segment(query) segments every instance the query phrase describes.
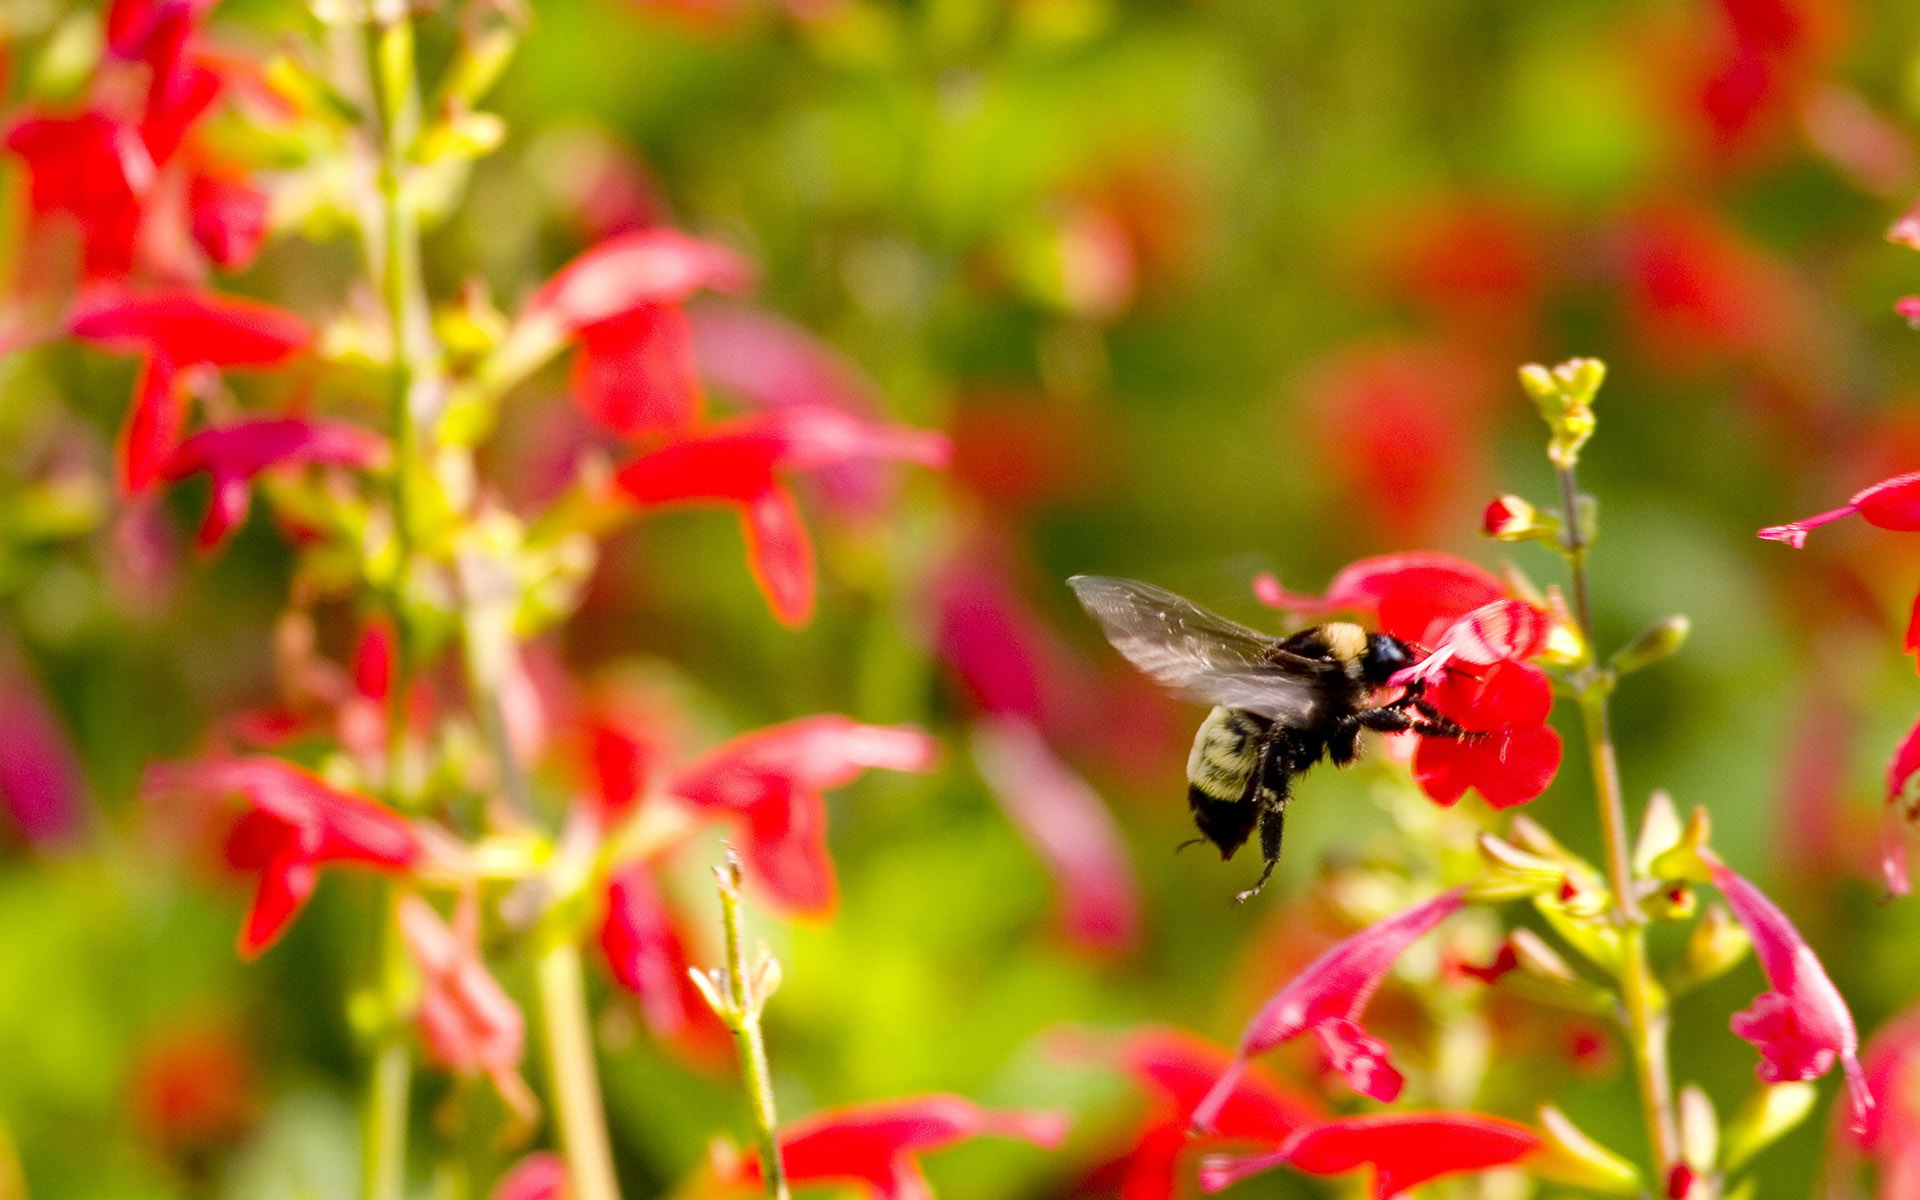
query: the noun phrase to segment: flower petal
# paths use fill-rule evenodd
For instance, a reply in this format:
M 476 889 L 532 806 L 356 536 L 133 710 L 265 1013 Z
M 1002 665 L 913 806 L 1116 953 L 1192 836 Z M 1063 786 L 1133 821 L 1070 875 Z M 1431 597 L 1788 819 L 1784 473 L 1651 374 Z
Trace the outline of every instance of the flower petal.
M 777 621 L 789 628 L 801 628 L 809 622 L 815 605 L 815 578 L 811 540 L 792 493 L 773 485 L 742 506 L 740 512 L 749 568 Z
M 750 262 L 725 247 L 671 229 L 653 228 L 610 237 L 587 250 L 554 275 L 529 301 L 526 312 L 529 317 L 556 321 L 572 332 L 647 305 L 679 304 L 701 289 L 739 292 L 751 287 L 753 272 Z
M 1284 1164 L 1314 1175 L 1340 1174 L 1371 1164 L 1375 1169 L 1373 1193 L 1377 1200 L 1388 1200 L 1424 1182 L 1447 1175 L 1483 1170 L 1517 1162 L 1540 1146 L 1540 1137 L 1528 1127 L 1498 1118 L 1465 1113 L 1413 1112 L 1373 1114 L 1330 1121 L 1301 1131 L 1274 1153 L 1238 1158 L 1222 1156 L 1203 1161 L 1200 1179 L 1205 1191 L 1217 1191 L 1242 1178 Z
M 576 397 L 588 415 L 629 437 L 689 430 L 697 419 L 703 399 L 687 316 L 677 305 L 646 305 L 583 328 L 572 377 Z
M 147 293 L 117 288 L 102 290 L 82 306 L 68 326 L 72 335 L 126 352 L 161 355 L 179 366 L 199 365 L 272 367 L 305 350 L 312 342 L 312 329 L 300 315 L 264 303 L 209 292 L 180 289 Z

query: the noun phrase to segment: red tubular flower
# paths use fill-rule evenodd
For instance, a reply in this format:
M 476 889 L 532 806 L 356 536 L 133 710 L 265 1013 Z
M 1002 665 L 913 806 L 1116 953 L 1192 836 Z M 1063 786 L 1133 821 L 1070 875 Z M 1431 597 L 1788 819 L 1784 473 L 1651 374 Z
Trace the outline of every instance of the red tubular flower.
M 1523 601 L 1502 599 L 1479 607 L 1454 620 L 1425 659 L 1392 677 L 1395 684 L 1437 679 L 1454 659 L 1472 666 L 1487 667 L 1505 660 L 1524 660 L 1538 655 L 1546 646 L 1551 624 L 1547 614 Z
M 834 714 L 795 720 L 739 737 L 705 756 L 673 780 L 668 790 L 702 808 L 734 814 L 744 826 L 743 858 L 746 869 L 770 895 L 791 910 L 822 915 L 834 907 L 836 885 L 825 843 L 824 791 L 849 784 L 867 768 L 926 773 L 934 767 L 938 744 L 925 732 L 914 727 L 864 725 Z
M 1131 945 L 1138 934 L 1140 901 L 1138 884 L 1118 825 L 1101 797 L 1052 751 L 1035 727 L 1018 716 L 979 720 L 972 729 L 974 760 L 1004 813 L 1046 863 L 1063 899 L 1063 926 L 1073 940 L 1096 948 L 1118 948 Z
M 1916 722 L 1902 740 L 1888 768 L 1886 825 L 1883 836 L 1883 875 L 1891 895 L 1906 895 L 1911 888 L 1907 865 L 1905 827 L 1913 818 L 1917 801 L 1912 794 L 1914 777 L 1920 774 L 1920 722 Z
M 1390 1061 L 1387 1047 L 1362 1029 L 1358 1019 L 1398 955 L 1464 904 L 1464 889 L 1456 887 L 1362 930 L 1331 948 L 1270 998 L 1243 1033 L 1236 1059 L 1194 1113 L 1194 1128 L 1211 1132 L 1250 1058 L 1304 1033 L 1312 1032 L 1336 1069 L 1355 1091 L 1389 1104 L 1398 1096 L 1404 1080 Z
M 190 181 L 188 199 L 191 235 L 215 265 L 228 270 L 244 269 L 255 258 L 267 232 L 270 204 L 267 194 L 249 184 L 244 178 L 215 174 L 196 174 Z
M 158 477 L 171 482 L 202 471 L 212 476 L 212 493 L 198 539 L 203 549 L 218 546 L 246 518 L 252 477 L 270 468 L 300 464 L 328 464 L 369 468 L 385 459 L 386 443 L 380 436 L 346 424 L 290 418 L 247 421 L 201 431 L 183 440 L 161 464 Z
M 279 937 L 314 891 L 320 866 L 339 864 L 358 865 L 393 872 L 404 871 L 419 862 L 424 850 L 411 824 L 366 796 L 337 789 L 310 773 L 276 758 L 255 757 L 150 765 L 141 788 L 147 798 L 171 797 L 217 798 L 238 793 L 251 807 L 230 830 L 227 857 L 235 867 L 260 871 L 260 883 L 238 941 L 242 958 L 255 958 Z
M 1213 1134 L 1198 1138 L 1191 1136 L 1192 1115 L 1217 1080 L 1234 1066 L 1230 1053 L 1192 1035 L 1173 1029 L 1151 1029 L 1127 1037 L 1122 1049 L 1123 1065 L 1157 1101 L 1124 1161 L 1119 1190 L 1119 1200 L 1172 1200 L 1178 1189 L 1180 1161 L 1191 1151 L 1239 1142 L 1277 1147 L 1296 1131 L 1320 1120 L 1320 1115 L 1310 1101 L 1283 1091 L 1254 1066 L 1242 1071 L 1215 1116 Z
M 1545 723 L 1552 704 L 1551 684 L 1542 670 L 1522 662 L 1502 659 L 1477 677 L 1458 671 L 1448 672 L 1426 692 L 1430 703 L 1471 735 L 1456 739 L 1422 737 L 1412 757 L 1414 778 L 1431 799 L 1446 806 L 1455 803 L 1471 788 L 1496 808 L 1506 808 L 1530 801 L 1543 792 L 1556 773 L 1564 751 L 1559 733 Z
M 1199 1178 L 1205 1191 L 1216 1192 L 1246 1177 L 1284 1164 L 1314 1175 L 1340 1174 L 1369 1165 L 1374 1166 L 1374 1200 L 1389 1200 L 1422 1183 L 1445 1175 L 1484 1170 L 1517 1162 L 1540 1146 L 1540 1137 L 1526 1126 L 1494 1117 L 1452 1112 L 1379 1113 L 1334 1120 L 1299 1131 L 1275 1152 L 1243 1157 L 1215 1156 L 1203 1162 Z
M 85 816 L 84 779 L 77 750 L 41 688 L 10 655 L 0 654 L 0 729 L 6 732 L 0 739 L 0 806 L 30 843 L 50 847 L 79 833 Z
M 631 436 L 688 429 L 697 419 L 702 401 L 691 326 L 680 305 L 702 289 L 741 292 L 751 286 L 752 270 L 746 260 L 723 247 L 668 229 L 645 229 L 608 238 L 563 267 L 529 302 L 525 316 L 531 337 L 573 336 L 581 343 L 574 371 L 574 388 L 585 411 L 621 433 Z
M 794 628 L 809 621 L 815 596 L 810 541 L 794 500 L 776 475 L 779 470 L 814 471 L 850 463 L 889 460 L 943 467 L 949 454 L 946 439 L 937 433 L 867 421 L 830 408 L 796 407 L 719 425 L 704 433 L 640 456 L 621 469 L 614 483 L 629 501 L 644 507 L 715 501 L 733 505 L 741 516 L 751 568 L 779 621 Z
M 1413 552 L 1368 558 L 1355 562 L 1336 575 L 1320 598 L 1287 592 L 1272 575 L 1262 575 L 1253 582 L 1256 596 L 1264 603 L 1284 611 L 1316 615 L 1337 612 L 1354 612 L 1374 617 L 1381 631 L 1417 644 L 1432 645 L 1455 620 L 1480 606 L 1506 599 L 1506 590 L 1496 576 L 1475 564 L 1449 555 L 1429 552 Z
M 781 1155 L 789 1182 L 797 1186 L 824 1183 L 856 1185 L 878 1200 L 932 1200 L 932 1193 L 915 1156 L 944 1149 L 975 1138 L 993 1136 L 1026 1141 L 1051 1150 L 1063 1140 L 1069 1126 L 1065 1114 L 1054 1112 L 987 1110 L 957 1095 L 933 1094 L 832 1110 L 795 1122 L 780 1134 Z M 748 1158 L 739 1165 L 740 1183 L 759 1180 L 758 1159 Z
M 598 939 L 614 980 L 638 998 L 641 1012 L 653 1034 L 669 1041 L 695 1030 L 725 1033 L 688 978 L 689 962 L 679 930 L 645 863 L 635 862 L 614 872 L 608 880 L 607 908 Z
M 187 397 L 178 380 L 179 372 L 199 364 L 220 367 L 271 367 L 285 362 L 311 345 L 311 329 L 299 315 L 262 303 L 210 293 L 180 290 L 140 294 L 115 289 L 86 305 L 70 323 L 71 334 L 122 352 L 145 354 L 146 362 L 120 446 L 122 488 L 129 496 L 146 490 L 157 480 L 185 422 Z
M 28 206 L 37 220 L 64 213 L 78 225 L 84 247 L 83 266 L 88 278 L 122 277 L 132 265 L 143 199 L 157 173 L 154 161 L 136 127 L 97 110 L 88 110 L 67 118 L 33 112 L 14 123 L 6 134 L 6 148 L 22 158 L 29 177 Z
M 1819 961 L 1784 914 L 1758 889 L 1702 848 L 1701 857 L 1733 913 L 1752 938 L 1755 953 L 1772 989 L 1731 1019 L 1732 1032 L 1754 1044 L 1762 1056 L 1756 1072 L 1767 1083 L 1808 1080 L 1824 1075 L 1838 1059 L 1847 1082 L 1852 1125 L 1856 1130 L 1866 1128 L 1874 1103 L 1857 1055 L 1858 1035 L 1849 1010 Z
M 470 895 L 463 898 L 450 927 L 426 901 L 411 895 L 402 898 L 398 915 L 402 937 L 423 978 L 415 1019 L 429 1058 L 459 1075 L 486 1074 L 514 1113 L 528 1117 L 537 1106 L 518 1069 L 525 1050 L 524 1018 L 517 1006 L 488 971 L 478 951 L 478 902 Z
M 1913 472 L 1883 480 L 1855 494 L 1845 506 L 1783 525 L 1764 528 L 1757 533 L 1763 539 L 1781 542 L 1795 548 L 1803 547 L 1808 533 L 1814 529 L 1857 513 L 1871 524 L 1884 529 L 1906 532 L 1920 530 L 1920 472 Z

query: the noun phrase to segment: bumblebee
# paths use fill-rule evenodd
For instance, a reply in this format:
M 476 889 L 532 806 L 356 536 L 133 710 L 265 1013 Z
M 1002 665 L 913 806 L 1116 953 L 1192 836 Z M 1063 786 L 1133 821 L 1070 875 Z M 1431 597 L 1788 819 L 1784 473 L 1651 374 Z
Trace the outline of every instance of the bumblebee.
M 1196 734 L 1187 765 L 1188 799 L 1201 839 L 1217 846 L 1223 860 L 1230 859 L 1258 827 L 1264 864 L 1256 884 L 1234 898 L 1243 903 L 1262 890 L 1277 864 L 1293 778 L 1325 759 L 1343 767 L 1358 758 L 1361 729 L 1453 738 L 1468 736 L 1422 697 L 1423 685 L 1415 681 L 1387 703 L 1374 702 L 1394 674 L 1418 660 L 1414 648 L 1402 640 L 1341 621 L 1311 627 L 1283 639 L 1272 637 L 1205 610 L 1175 593 L 1139 581 L 1080 574 L 1067 582 L 1117 650 L 1135 667 L 1182 698 L 1214 706 Z

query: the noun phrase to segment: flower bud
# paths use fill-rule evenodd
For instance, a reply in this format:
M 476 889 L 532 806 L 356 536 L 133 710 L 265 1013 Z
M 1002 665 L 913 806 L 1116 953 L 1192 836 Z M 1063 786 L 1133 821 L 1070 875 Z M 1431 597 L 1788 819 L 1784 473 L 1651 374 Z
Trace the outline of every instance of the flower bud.
M 1467 887 L 1468 899 L 1475 902 L 1497 902 L 1520 898 L 1558 889 L 1565 875 L 1564 867 L 1552 860 L 1534 855 L 1490 834 L 1483 834 L 1479 841 L 1482 871 Z
M 1811 1082 L 1798 1081 L 1758 1086 L 1727 1125 L 1721 1144 L 1721 1167 L 1730 1172 L 1741 1167 L 1762 1150 L 1797 1126 L 1811 1111 L 1817 1099 L 1817 1087 Z
M 1504 494 L 1494 498 L 1483 512 L 1482 534 L 1495 540 L 1508 543 L 1552 540 L 1559 535 L 1560 521 L 1553 513 L 1541 511 L 1518 495 Z
M 1678 1121 L 1682 1156 L 1698 1173 L 1710 1172 L 1718 1156 L 1720 1139 L 1718 1119 L 1710 1099 L 1697 1084 L 1689 1084 L 1682 1088 L 1678 1096 Z
M 1697 892 L 1685 881 L 1671 881 L 1656 886 L 1643 897 L 1641 903 L 1642 912 L 1651 920 L 1674 923 L 1691 919 L 1698 910 Z
M 1686 949 L 1670 986 L 1672 990 L 1678 991 L 1697 986 L 1720 976 L 1740 963 L 1751 949 L 1751 937 L 1724 906 L 1717 903 L 1709 907 L 1690 935 Z
M 1704 808 L 1696 807 L 1678 842 L 1655 857 L 1650 865 L 1652 875 L 1667 879 L 1684 879 L 1696 882 L 1712 882 L 1712 876 L 1702 852 L 1708 847 L 1711 831 L 1710 820 Z
M 1569 359 L 1550 369 L 1538 364 L 1530 364 L 1519 371 L 1521 385 L 1535 403 L 1550 429 L 1549 458 L 1557 468 L 1570 469 L 1577 463 L 1580 451 L 1595 429 L 1592 401 L 1605 376 L 1606 366 L 1598 359 Z
M 1670 794 L 1664 789 L 1656 789 L 1650 796 L 1644 813 L 1642 826 L 1635 843 L 1632 864 L 1636 873 L 1643 876 L 1651 874 L 1651 864 L 1659 855 L 1679 842 L 1683 834 L 1683 828 Z
M 1558 936 L 1588 959 L 1608 971 L 1617 971 L 1620 962 L 1621 946 L 1619 931 L 1608 918 L 1611 906 L 1606 899 L 1604 888 L 1583 889 L 1574 884 L 1570 877 L 1560 893 L 1534 895 L 1533 901 L 1536 908 Z
M 1544 1179 L 1609 1195 L 1634 1196 L 1642 1191 L 1641 1177 L 1636 1167 L 1628 1160 L 1595 1140 L 1578 1127 L 1558 1108 L 1549 1104 L 1541 1107 L 1538 1114 L 1543 1146 L 1527 1161 L 1529 1169 Z
M 1677 652 L 1684 643 L 1690 631 L 1690 619 L 1683 615 L 1675 614 L 1661 619 L 1644 629 L 1613 655 L 1610 666 L 1615 675 L 1625 675 L 1653 665 Z

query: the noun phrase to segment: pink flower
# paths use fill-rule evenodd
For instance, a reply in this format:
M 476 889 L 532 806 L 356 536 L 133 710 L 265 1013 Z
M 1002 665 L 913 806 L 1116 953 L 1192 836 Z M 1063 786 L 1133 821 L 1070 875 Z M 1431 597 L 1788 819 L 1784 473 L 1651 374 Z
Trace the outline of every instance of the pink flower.
M 1236 1060 L 1193 1114 L 1195 1129 L 1210 1131 L 1251 1058 L 1304 1033 L 1312 1032 L 1334 1067 L 1357 1092 L 1389 1104 L 1398 1096 L 1404 1080 L 1390 1062 L 1387 1046 L 1370 1035 L 1358 1024 L 1360 1015 L 1400 954 L 1464 904 L 1463 888 L 1454 888 L 1364 929 L 1331 948 L 1273 995 L 1243 1032 Z
M 670 229 L 644 229 L 607 238 L 561 269 L 528 303 L 525 318 L 528 338 L 576 337 L 580 345 L 573 381 L 578 400 L 590 415 L 628 436 L 687 430 L 697 421 L 702 401 L 691 327 L 681 305 L 701 289 L 741 292 L 751 285 L 752 266 L 730 250 Z
M 810 540 L 793 497 L 778 477 L 780 471 L 813 471 L 854 462 L 889 460 L 941 467 L 949 454 L 946 439 L 936 433 L 867 421 L 830 408 L 796 407 L 720 425 L 636 458 L 619 471 L 615 484 L 628 501 L 643 507 L 688 503 L 726 503 L 740 512 L 750 566 L 777 619 L 794 628 L 810 619 L 814 601 L 814 576 Z
M 875 1200 L 932 1200 L 932 1192 L 916 1160 L 916 1155 L 941 1150 L 978 1137 L 993 1136 L 1027 1141 L 1048 1150 L 1058 1146 L 1067 1133 L 1067 1117 L 1057 1112 L 1001 1111 L 984 1109 L 957 1095 L 931 1094 L 832 1110 L 795 1122 L 780 1137 L 782 1159 L 789 1182 L 797 1186 L 826 1183 L 858 1186 Z M 740 1182 L 759 1180 L 759 1161 L 750 1158 L 740 1164 Z
M 1127 1071 L 1154 1096 L 1155 1102 L 1124 1161 L 1118 1200 L 1172 1200 L 1178 1190 L 1180 1161 L 1194 1151 L 1238 1142 L 1277 1147 L 1298 1130 L 1316 1122 L 1320 1115 L 1309 1101 L 1284 1091 L 1254 1066 L 1242 1072 L 1216 1114 L 1213 1133 L 1195 1139 L 1191 1133 L 1192 1115 L 1216 1081 L 1233 1067 L 1231 1054 L 1190 1034 L 1170 1029 L 1149 1029 L 1129 1036 L 1122 1046 L 1122 1061 Z
M 1336 1119 L 1301 1130 L 1271 1153 L 1240 1157 L 1216 1156 L 1202 1162 L 1200 1178 L 1204 1190 L 1216 1192 L 1246 1177 L 1284 1164 L 1317 1176 L 1340 1174 L 1369 1165 L 1374 1167 L 1374 1200 L 1389 1200 L 1422 1183 L 1445 1175 L 1484 1170 L 1517 1162 L 1541 1145 L 1539 1136 L 1525 1126 L 1498 1118 L 1464 1113 L 1436 1112 L 1397 1112 Z
M 1889 765 L 1886 784 L 1887 804 L 1885 828 L 1883 834 L 1883 875 L 1890 893 L 1903 896 L 1910 891 L 1905 835 L 1905 826 L 1912 821 L 1920 799 L 1914 798 L 1912 785 L 1916 775 L 1920 775 L 1920 721 L 1917 721 L 1902 740 Z
M 1019 717 L 998 717 L 977 721 L 971 730 L 974 759 L 982 777 L 1011 822 L 1046 863 L 1062 897 L 1064 927 L 1071 938 L 1085 945 L 1111 949 L 1131 945 L 1137 936 L 1140 916 L 1139 888 L 1123 836 L 1110 810 L 1092 788 L 1055 754 L 1032 724 Z
M 1920 472 L 1913 472 L 1883 480 L 1855 494 L 1845 506 L 1783 525 L 1764 528 L 1757 535 L 1763 539 L 1782 542 L 1795 548 L 1803 547 L 1808 533 L 1814 529 L 1857 513 L 1871 524 L 1884 529 L 1903 532 L 1920 530 Z
M 122 490 L 129 495 L 139 494 L 157 481 L 186 421 L 187 396 L 178 378 L 185 369 L 201 365 L 220 367 L 267 367 L 282 364 L 311 345 L 311 329 L 299 315 L 266 304 L 205 292 L 177 290 L 143 294 L 116 289 L 99 293 L 77 313 L 70 325 L 71 334 L 122 352 L 147 356 L 131 414 L 123 429 L 120 448 Z
M 0 646 L 0 730 L 6 731 L 0 738 L 0 810 L 8 814 L 30 843 L 50 847 L 79 833 L 85 816 L 85 782 L 77 749 L 39 684 L 23 669 L 23 665 Z
M 399 873 L 421 860 L 423 847 L 409 822 L 368 797 L 337 789 L 310 773 L 276 758 L 254 757 L 151 765 L 146 773 L 141 792 L 150 799 L 169 797 L 216 799 L 238 793 L 251 806 L 232 828 L 227 845 L 228 860 L 236 867 L 260 871 L 260 882 L 239 939 L 239 955 L 253 959 L 280 937 L 313 892 L 321 866 L 346 864 Z
M 451 928 L 425 900 L 411 894 L 401 900 L 398 916 L 404 942 L 422 977 L 415 1021 L 429 1058 L 459 1075 L 486 1074 L 515 1114 L 529 1118 L 537 1105 L 518 1070 L 525 1048 L 524 1019 L 519 1009 L 485 967 L 478 950 L 478 903 L 471 893 L 462 899 Z
M 914 727 L 864 725 L 834 714 L 795 720 L 739 737 L 705 756 L 673 779 L 668 790 L 701 808 L 731 814 L 743 827 L 742 859 L 747 870 L 766 891 L 788 909 L 807 914 L 825 914 L 834 906 L 836 885 L 825 842 L 824 791 L 849 784 L 867 768 L 925 773 L 933 769 L 938 746 L 928 734 Z
M 351 425 L 294 418 L 250 420 L 222 427 L 204 429 L 179 443 L 160 466 L 159 477 L 170 482 L 203 471 L 212 477 L 212 492 L 199 537 L 202 548 L 216 547 L 245 519 L 252 477 L 271 468 L 301 464 L 330 464 L 355 467 L 373 467 L 386 457 L 386 443 L 381 437 Z
M 1732 1032 L 1754 1044 L 1762 1056 L 1756 1072 L 1767 1083 L 1810 1080 L 1825 1074 L 1838 1059 L 1846 1078 L 1853 1127 L 1864 1129 L 1874 1106 L 1857 1054 L 1858 1036 L 1850 1011 L 1819 961 L 1784 914 L 1765 895 L 1703 848 L 1700 855 L 1734 914 L 1752 937 L 1755 953 L 1772 989 L 1731 1020 Z
M 1564 751 L 1559 734 L 1545 723 L 1552 704 L 1551 684 L 1543 671 L 1523 662 L 1502 659 L 1476 677 L 1460 671 L 1447 672 L 1426 694 L 1435 707 L 1472 736 L 1461 738 L 1422 737 L 1414 747 L 1413 777 L 1432 800 L 1447 806 L 1455 803 L 1471 788 L 1496 808 L 1505 808 L 1530 801 L 1543 792 L 1555 775 Z
M 569 1194 L 568 1178 L 564 1161 L 557 1154 L 542 1151 L 527 1155 L 501 1177 L 490 1194 L 490 1200 L 565 1200 Z
M 1422 646 L 1434 643 L 1456 619 L 1481 606 L 1508 598 L 1500 579 L 1479 566 L 1453 556 L 1430 552 L 1412 552 L 1374 557 L 1355 562 L 1334 576 L 1323 597 L 1306 596 L 1285 591 L 1271 575 L 1259 576 L 1254 583 L 1255 595 L 1264 603 L 1284 611 L 1315 615 L 1350 612 L 1373 617 L 1381 631 Z

